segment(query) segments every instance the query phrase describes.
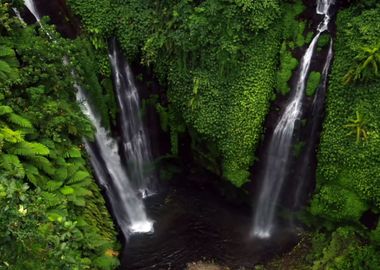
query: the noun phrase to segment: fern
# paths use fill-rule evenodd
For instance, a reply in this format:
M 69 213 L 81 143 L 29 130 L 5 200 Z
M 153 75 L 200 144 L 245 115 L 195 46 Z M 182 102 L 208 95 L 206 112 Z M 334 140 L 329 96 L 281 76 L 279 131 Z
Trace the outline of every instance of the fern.
M 24 141 L 23 137 L 23 133 L 20 131 L 15 131 L 7 127 L 4 127 L 0 129 L 0 134 L 2 134 L 3 140 L 7 142 L 14 143 L 20 143 Z
M 86 178 L 90 178 L 91 177 L 89 173 L 86 171 L 77 171 L 73 176 L 68 179 L 67 183 L 74 184 L 82 181 L 86 179 Z
M 64 153 L 64 157 L 67 158 L 80 158 L 81 156 L 81 152 L 79 148 L 75 146 L 71 148 Z
M 43 188 L 48 191 L 55 191 L 62 187 L 63 183 L 62 181 L 48 181 L 44 187 Z
M 55 173 L 55 169 L 51 163 L 48 159 L 42 156 L 29 156 L 28 158 L 30 163 L 32 164 L 44 172 L 49 175 L 54 175 Z
M 42 196 L 46 204 L 47 208 L 51 208 L 58 205 L 62 204 L 62 200 L 61 195 L 60 197 L 57 193 L 43 192 L 42 191 Z
M 8 154 L 3 154 L 1 155 L 0 156 L 0 167 L 8 171 L 15 177 L 20 178 L 24 178 L 25 176 L 25 171 L 23 166 L 19 159 L 16 155 Z
M 68 174 L 66 167 L 61 167 L 59 168 L 55 171 L 55 173 L 54 178 L 59 181 L 63 181 L 67 178 Z
M 63 186 L 65 187 L 60 188 L 60 192 L 64 195 L 70 195 L 75 193 L 75 191 L 72 187 L 68 186 Z
M 5 80 L 9 79 L 10 78 L 12 73 L 12 69 L 10 65 L 4 61 L 0 60 L 0 79 Z
M 9 149 L 10 152 L 17 155 L 27 156 L 40 155 L 48 155 L 49 153 L 49 149 L 44 145 L 39 143 L 33 142 L 28 142 L 24 141 L 19 143 L 18 143 L 13 146 Z
M 43 176 L 39 174 L 39 172 L 38 168 L 30 164 L 26 163 L 25 165 L 24 163 L 25 173 L 27 178 L 34 186 L 38 187 L 43 186 L 46 181 L 46 180 Z
M 3 115 L 8 114 L 13 112 L 12 108 L 8 106 L 4 105 L 0 105 L 0 116 Z
M 74 192 L 74 195 L 77 196 L 83 196 L 83 197 L 87 196 L 91 196 L 94 194 L 91 191 L 79 185 L 72 185 L 69 187 L 73 188 Z
M 2 46 L 0 46 L 0 57 L 10 57 L 8 56 L 14 57 L 15 55 L 15 54 L 14 50 L 8 47 Z
M 30 121 L 24 118 L 23 117 L 13 113 L 10 113 L 8 117 L 8 120 L 13 123 L 21 127 L 28 128 L 32 128 L 32 125 Z

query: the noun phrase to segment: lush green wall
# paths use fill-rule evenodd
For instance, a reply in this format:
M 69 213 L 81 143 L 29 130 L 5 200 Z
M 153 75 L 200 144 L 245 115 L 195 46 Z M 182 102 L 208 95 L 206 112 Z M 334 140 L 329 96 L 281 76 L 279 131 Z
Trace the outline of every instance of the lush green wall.
M 327 113 L 323 128 L 318 156 L 317 187 L 310 208 L 310 212 L 313 216 L 311 225 L 320 229 L 322 233 L 315 235 L 312 255 L 314 260 L 312 269 L 379 269 L 380 227 L 368 229 L 363 224 L 376 226 L 380 212 L 380 103 L 380 79 L 376 68 L 380 63 L 380 34 L 379 30 L 380 20 L 380 5 L 370 1 L 363 1 L 339 12 L 337 19 L 337 35 L 334 47 L 335 56 L 330 77 L 327 101 Z M 362 217 L 368 211 L 372 211 L 372 217 L 363 223 Z
M 281 26 L 276 22 L 281 16 L 280 1 L 232 1 L 218 0 L 196 1 L 113 1 L 105 0 L 99 1 L 69 0 L 73 10 L 81 16 L 86 30 L 97 42 L 116 34 L 130 60 L 140 60 L 144 65 L 153 67 L 162 87 L 166 88 L 168 101 L 166 112 L 173 116 L 167 117 L 172 140 L 172 153 L 177 154 L 178 132 L 184 131 L 184 125 L 192 138 L 194 155 L 204 156 L 203 161 L 209 163 L 204 165 L 215 172 L 221 174 L 239 187 L 249 179 L 248 167 L 253 164 L 255 149 L 263 130 L 262 125 L 267 113 L 275 82 L 275 74 L 281 37 Z

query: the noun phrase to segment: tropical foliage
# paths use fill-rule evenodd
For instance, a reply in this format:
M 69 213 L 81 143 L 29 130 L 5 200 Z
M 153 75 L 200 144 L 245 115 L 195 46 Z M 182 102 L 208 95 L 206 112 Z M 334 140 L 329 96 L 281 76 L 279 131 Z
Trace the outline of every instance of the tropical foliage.
M 330 80 L 327 103 L 327 115 L 324 125 L 318 157 L 317 184 L 317 189 L 310 206 L 310 211 L 316 218 L 311 222 L 323 231 L 319 236 L 320 242 L 313 245 L 315 255 L 313 269 L 377 269 L 380 264 L 378 260 L 379 241 L 377 241 L 378 229 L 374 229 L 374 224 L 378 223 L 378 215 L 380 211 L 380 172 L 379 168 L 380 146 L 380 128 L 379 124 L 380 114 L 380 82 L 377 76 L 376 48 L 380 41 L 380 33 L 376 29 L 380 22 L 380 6 L 373 3 L 364 4 L 360 2 L 345 10 L 339 12 L 337 20 L 337 38 L 335 42 L 335 55 Z M 370 213 L 374 216 L 369 219 L 365 217 Z
M 118 264 L 118 260 L 108 251 L 117 249 L 114 226 L 106 209 L 105 204 L 88 168 L 86 160 L 83 154 L 82 137 L 92 138 L 93 127 L 82 113 L 75 99 L 75 90 L 70 74 L 72 66 L 62 65 L 62 58 L 69 52 L 80 48 L 76 43 L 61 39 L 52 27 L 45 27 L 57 42 L 52 42 L 44 31 L 33 26 L 27 26 L 9 15 L 11 6 L 7 4 L 0 4 L 0 16 L 2 23 L 0 27 L 0 187 L 0 269 L 111 269 Z

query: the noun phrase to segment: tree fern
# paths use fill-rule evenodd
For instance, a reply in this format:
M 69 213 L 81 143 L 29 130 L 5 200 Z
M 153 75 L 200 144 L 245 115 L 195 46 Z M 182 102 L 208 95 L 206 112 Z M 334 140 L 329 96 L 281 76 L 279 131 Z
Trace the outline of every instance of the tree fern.
M 48 155 L 49 153 L 49 149 L 44 145 L 39 143 L 33 142 L 28 142 L 24 141 L 13 145 L 14 146 L 10 147 L 9 152 L 18 155 L 26 156 L 41 155 Z
M 10 113 L 8 116 L 8 120 L 13 123 L 21 127 L 28 128 L 32 128 L 32 125 L 30 121 L 24 118 L 23 117 L 13 113 Z
M 0 168 L 2 168 L 10 173 L 11 173 L 12 176 L 19 178 L 24 178 L 25 174 L 25 171 L 23 166 L 18 157 L 18 156 L 10 154 L 3 154 L 1 155 L 0 156 Z
M 39 169 L 43 171 L 45 173 L 49 175 L 54 175 L 56 170 L 55 169 L 51 162 L 45 157 L 43 156 L 29 156 L 28 159 L 29 163 L 33 164 L 35 166 Z
M 13 70 L 12 69 L 10 65 L 4 61 L 0 60 L 0 79 L 5 81 L 5 80 L 9 79 L 12 75 L 11 75 Z
M 79 183 L 84 180 L 87 179 L 91 178 L 91 177 L 88 171 L 79 170 L 67 180 L 66 183 L 72 184 Z
M 72 187 L 68 186 L 63 186 L 65 187 L 60 188 L 60 192 L 64 195 L 70 195 L 75 193 L 75 191 Z
M 0 129 L 0 134 L 2 134 L 3 139 L 5 142 L 14 143 L 20 143 L 24 141 L 22 132 L 18 130 L 15 131 L 7 127 L 4 127 Z
M 47 182 L 45 186 L 44 184 L 43 190 L 44 189 L 51 192 L 55 191 L 61 188 L 63 184 L 63 182 L 61 181 L 53 181 L 51 180 Z
M 46 206 L 49 208 L 62 204 L 62 196 L 60 196 L 56 193 L 46 192 L 42 192 L 41 194 L 44 199 L 45 203 L 46 201 Z
M 80 185 L 71 185 L 70 187 L 74 189 L 74 192 L 75 196 L 91 196 L 94 194 L 91 191 L 86 188 L 85 188 Z
M 58 180 L 59 181 L 63 181 L 67 178 L 68 174 L 67 169 L 66 167 L 61 167 L 56 170 L 55 171 L 54 179 Z
M 41 175 L 40 174 L 38 168 L 30 164 L 26 163 L 25 165 L 24 163 L 25 173 L 27 178 L 34 186 L 39 187 L 43 186 L 47 181 L 46 178 Z
M 0 57 L 10 57 L 8 56 L 14 57 L 15 55 L 15 54 L 14 50 L 8 47 L 4 46 L 0 46 Z
M 0 105 L 0 116 L 7 114 L 14 112 L 13 111 L 11 107 L 4 105 Z
M 81 156 L 81 152 L 79 148 L 75 146 L 73 146 L 64 153 L 64 157 L 69 158 L 80 158 Z

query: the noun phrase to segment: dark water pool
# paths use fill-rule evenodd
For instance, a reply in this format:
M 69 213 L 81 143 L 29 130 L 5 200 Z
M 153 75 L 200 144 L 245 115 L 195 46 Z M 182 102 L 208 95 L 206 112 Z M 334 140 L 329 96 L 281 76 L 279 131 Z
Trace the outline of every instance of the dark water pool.
M 122 254 L 122 261 L 121 270 L 144 269 L 184 269 L 187 263 L 201 260 L 214 261 L 237 270 L 241 267 L 252 268 L 256 264 L 288 250 L 294 245 L 297 239 L 293 233 L 282 231 L 273 236 L 271 240 L 260 240 L 250 238 L 250 232 L 252 221 L 252 212 L 249 206 L 232 204 L 212 189 L 201 185 L 183 184 L 170 186 L 164 193 L 147 199 L 146 205 L 149 215 L 155 222 L 155 233 L 149 234 L 132 235 L 128 241 Z

